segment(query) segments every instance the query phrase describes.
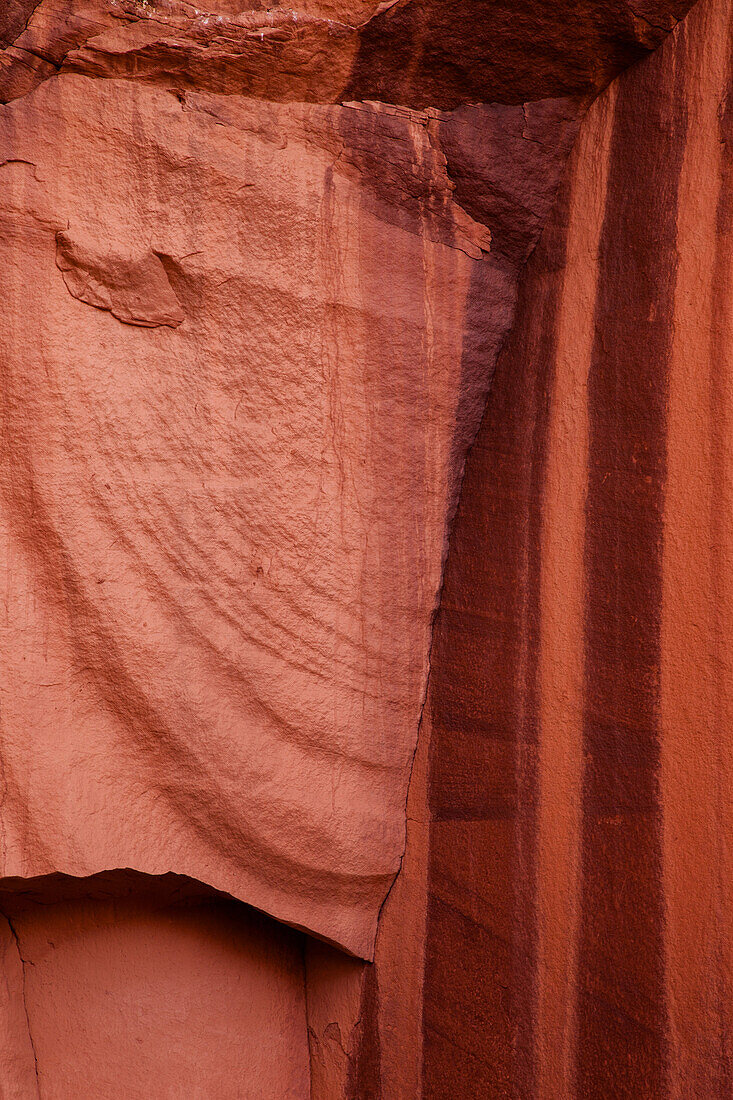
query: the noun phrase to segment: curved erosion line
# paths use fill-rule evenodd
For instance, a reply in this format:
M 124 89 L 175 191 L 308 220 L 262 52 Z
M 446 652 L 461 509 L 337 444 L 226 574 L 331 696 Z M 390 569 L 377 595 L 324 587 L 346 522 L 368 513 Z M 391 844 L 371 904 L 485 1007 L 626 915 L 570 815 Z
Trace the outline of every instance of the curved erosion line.
M 50 578 L 49 591 L 60 588 L 64 591 L 64 605 L 72 618 L 82 609 L 96 628 L 77 631 L 76 637 L 82 639 L 82 663 L 93 670 L 93 678 L 101 697 L 144 750 L 143 758 L 155 772 L 155 760 L 164 750 L 156 738 L 145 736 L 145 731 L 163 731 L 166 725 L 140 691 L 120 660 L 113 660 L 117 649 L 111 633 L 105 629 L 83 589 L 83 584 L 69 561 L 59 537 L 34 490 L 30 461 L 16 463 L 16 470 L 26 466 L 28 495 L 24 502 L 19 482 L 14 478 L 14 497 L 10 496 L 11 516 L 25 515 L 26 538 L 21 535 L 21 542 L 36 559 L 42 572 Z M 154 788 L 207 846 L 218 853 L 239 879 L 242 862 L 238 855 L 247 850 L 251 868 L 268 867 L 267 880 L 251 869 L 245 875 L 253 883 L 260 882 L 262 894 L 274 878 L 274 891 L 283 897 L 292 896 L 300 900 L 313 889 L 322 896 L 339 898 L 356 888 L 356 901 L 344 907 L 353 914 L 380 890 L 378 884 L 390 882 L 390 871 L 354 875 L 316 866 L 305 867 L 302 862 L 262 841 L 254 827 L 245 832 L 232 828 L 235 815 L 204 805 L 193 793 L 156 782 Z M 184 769 L 203 770 L 201 760 L 171 731 L 163 739 L 174 747 Z M 317 931 L 270 911 L 270 916 L 322 938 Z M 119 707 L 121 669 L 125 679 L 124 708 Z M 336 943 L 345 951 L 353 953 L 347 944 Z M 100 650 L 102 658 L 95 661 L 95 650 Z M 112 666 L 115 674 L 111 677 L 106 674 Z M 303 909 L 302 904 L 295 904 L 294 909 Z

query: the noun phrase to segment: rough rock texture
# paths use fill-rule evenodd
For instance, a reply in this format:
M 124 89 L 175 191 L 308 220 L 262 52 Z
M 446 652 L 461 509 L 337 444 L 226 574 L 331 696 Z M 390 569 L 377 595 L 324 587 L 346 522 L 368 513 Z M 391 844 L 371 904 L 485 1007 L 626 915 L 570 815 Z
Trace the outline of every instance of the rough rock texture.
M 692 98 L 705 103 L 707 143 L 695 165 L 712 165 L 723 85 L 705 84 L 712 54 L 698 11 L 667 47 L 609 88 L 586 119 L 561 201 L 534 256 L 587 103 L 621 70 L 656 47 L 690 1 L 575 3 L 305 1 L 297 11 L 220 0 L 202 9 L 176 0 L 17 0 L 0 11 L 0 555 L 7 576 L 0 639 L 0 874 L 10 889 L 5 940 L 8 1081 L 40 1081 L 42 1096 L 180 1094 L 190 1076 L 202 1096 L 307 1096 L 306 1053 L 313 1098 L 664 1095 L 673 1026 L 684 1096 L 688 1015 L 675 1017 L 660 960 L 688 949 L 683 915 L 661 920 L 689 880 L 661 873 L 661 628 L 654 617 L 666 496 L 667 348 L 675 268 L 674 202 Z M 514 322 L 518 283 L 529 258 L 517 316 L 466 476 L 435 639 L 431 629 L 466 452 L 478 428 L 497 359 Z M 180 907 L 135 873 L 184 875 L 231 897 Z M 170 1002 L 190 997 L 198 952 L 211 1017 L 196 1044 Z M 123 1019 L 112 1039 L 117 1065 L 134 1063 L 141 997 L 156 1020 L 136 1069 L 111 1077 L 99 1021 Z M 241 901 L 367 959 L 383 912 L 375 968 L 255 918 Z M 692 737 L 672 714 L 685 675 L 673 662 L 667 704 L 673 760 Z M 125 903 L 98 897 L 85 877 L 124 867 Z M 666 869 L 678 858 L 682 810 L 667 828 Z M 672 598 L 669 639 L 683 635 L 684 609 Z M 720 567 L 712 563 L 706 598 L 717 601 Z M 17 911 L 24 878 L 44 880 Z M 226 1028 L 250 1030 L 239 1055 Z M 722 904 L 711 879 L 699 905 Z M 58 874 L 82 880 L 70 899 Z M 726 31 L 710 30 L 724 58 Z
M 383 0 L 302 0 L 296 9 L 253 0 L 206 0 L 201 6 L 182 0 L 13 0 L 6 15 L 0 17 L 0 43 L 9 43 L 0 70 L 0 99 L 14 98 L 58 70 L 87 72 L 102 77 L 119 76 L 176 87 L 279 100 L 334 102 L 350 99 L 449 109 L 466 103 L 497 102 L 518 104 L 543 98 L 594 94 L 618 72 L 653 49 L 690 6 L 690 0 L 562 0 L 549 6 L 544 0 L 523 0 L 519 10 L 514 0 Z
M 281 104 L 205 91 L 167 92 L 168 76 L 151 85 L 137 67 L 99 72 L 76 56 L 72 71 L 50 76 L 0 112 L 3 396 L 2 553 L 12 574 L 2 652 L 6 687 L 2 821 L 5 875 L 88 874 L 117 866 L 190 875 L 368 957 L 378 912 L 403 852 L 405 791 L 425 688 L 431 617 L 441 576 L 446 530 L 466 445 L 474 433 L 498 349 L 511 321 L 517 274 L 546 216 L 578 120 L 575 99 L 421 112 L 375 104 Z M 16 52 L 56 30 L 56 49 L 91 18 L 85 5 L 71 5 L 60 35 L 55 6 L 43 4 L 5 57 L 10 76 L 23 69 Z M 153 17 L 119 20 L 117 9 L 100 8 L 127 36 L 161 28 Z
M 460 399 L 469 431 L 481 394 L 481 375 L 462 361 L 461 319 L 487 233 L 446 198 L 430 213 L 432 153 L 425 126 L 392 116 L 393 162 L 427 159 L 422 179 L 409 175 L 415 198 L 391 205 L 390 179 L 379 181 L 386 194 L 363 203 L 339 135 L 338 124 L 368 145 L 375 111 L 292 107 L 190 96 L 187 107 L 168 94 L 134 84 L 72 76 L 51 79 L 0 116 L 6 158 L 1 202 L 4 392 L 2 552 L 12 571 L 4 642 L 4 873 L 84 875 L 117 866 L 188 874 L 365 955 L 370 953 L 377 911 L 402 854 L 405 789 L 424 689 L 429 626 L 440 574 Z M 484 327 L 468 337 L 488 355 L 500 334 Z
M 596 102 L 583 123 L 560 200 L 523 279 L 514 331 L 499 361 L 481 430 L 467 463 L 433 644 L 428 701 L 420 735 L 425 763 L 414 786 L 406 862 L 412 886 L 400 896 L 400 878 L 384 911 L 376 951 L 376 1002 L 368 1042 L 370 1092 L 364 1095 L 579 1098 L 725 1097 L 731 1094 L 731 771 L 732 504 L 730 215 L 732 199 L 730 93 L 733 58 L 733 9 L 728 0 L 703 0 L 654 56 L 622 77 Z M 399 1003 L 416 1005 L 399 1047 L 393 1036 L 395 985 Z M 403 951 L 419 958 L 396 978 L 393 961 Z M 422 896 L 427 917 L 413 916 Z

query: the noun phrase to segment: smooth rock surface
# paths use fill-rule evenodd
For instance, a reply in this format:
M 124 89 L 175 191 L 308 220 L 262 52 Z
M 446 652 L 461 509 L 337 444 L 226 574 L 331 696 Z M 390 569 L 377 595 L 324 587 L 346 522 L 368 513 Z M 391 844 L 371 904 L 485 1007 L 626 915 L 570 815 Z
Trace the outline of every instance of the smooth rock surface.
M 13 1100 L 66 1100 L 70 1097 L 100 1100 L 209 1100 L 305 1100 L 309 1094 L 309 1066 L 302 936 L 238 903 L 173 876 L 155 880 L 126 871 L 77 882 L 54 876 L 25 883 L 16 891 L 4 890 L 0 899 L 0 949 L 6 983 L 14 983 L 8 999 L 0 986 L 0 1092 Z

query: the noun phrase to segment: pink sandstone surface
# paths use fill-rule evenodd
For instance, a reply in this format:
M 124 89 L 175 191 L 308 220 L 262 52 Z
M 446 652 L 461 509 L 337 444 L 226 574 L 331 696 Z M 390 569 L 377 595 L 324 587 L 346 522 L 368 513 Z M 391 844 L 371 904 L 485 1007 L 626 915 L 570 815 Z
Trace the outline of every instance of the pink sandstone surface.
M 0 1094 L 11 1097 L 402 1098 L 727 1096 L 727 919 L 725 912 L 725 721 L 724 535 L 696 502 L 725 485 L 724 441 L 707 465 L 721 416 L 697 389 L 721 340 L 711 299 L 719 274 L 697 270 L 725 238 L 725 106 L 730 24 L 725 0 L 672 1 L 545 3 L 324 0 L 289 9 L 215 0 L 13 0 L 0 11 L 0 549 L 6 578 L 0 615 Z M 681 702 L 688 688 L 701 700 L 701 727 Z M 709 827 L 684 794 L 692 787 Z
M 11 574 L 3 650 L 6 689 L 2 823 L 5 875 L 88 874 L 117 867 L 194 877 L 366 957 L 371 954 L 377 914 L 403 854 L 405 792 L 425 688 L 430 630 L 462 454 L 477 425 L 497 348 L 510 322 L 516 268 L 549 204 L 578 113 L 559 100 L 522 109 L 465 108 L 444 116 L 368 103 L 331 107 L 162 88 L 134 80 L 92 78 L 75 72 L 52 76 L 1 110 L 3 294 L 7 307 L 0 332 L 6 375 L 2 516 L 3 555 Z M 468 180 L 481 169 L 481 142 L 497 145 L 496 184 L 516 162 L 538 181 L 501 239 L 460 204 L 446 165 L 455 156 Z M 471 197 L 476 209 L 492 201 L 490 177 Z

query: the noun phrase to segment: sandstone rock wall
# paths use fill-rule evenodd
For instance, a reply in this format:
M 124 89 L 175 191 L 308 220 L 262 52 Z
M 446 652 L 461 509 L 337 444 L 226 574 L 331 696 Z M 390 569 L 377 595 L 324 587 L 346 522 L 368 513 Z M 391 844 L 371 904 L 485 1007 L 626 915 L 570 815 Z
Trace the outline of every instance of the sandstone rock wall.
M 719 750 L 725 718 L 724 523 L 710 531 L 725 458 L 724 381 L 702 380 L 722 354 L 725 267 L 714 242 L 725 239 L 727 8 L 704 0 L 659 52 L 610 85 L 585 119 L 554 213 L 535 254 L 586 107 L 616 74 L 657 47 L 690 1 L 586 4 L 442 3 L 305 2 L 296 12 L 224 0 L 201 9 L 180 0 L 15 0 L 0 13 L 0 405 L 0 551 L 7 580 L 2 621 L 0 864 L 6 914 L 7 1057 L 18 1096 L 142 1095 L 373 1097 L 705 1095 L 724 1070 L 725 928 L 708 914 L 724 912 L 724 762 Z M 242 902 L 367 959 L 382 915 L 374 969 L 250 914 Z M 143 991 L 151 1022 L 136 1071 L 128 1072 Z M 206 1028 L 184 1014 L 168 1015 L 174 999 L 208 1005 Z M 162 875 L 188 876 L 180 897 L 160 901 Z M 693 968 L 683 962 L 699 920 L 710 922 Z M 461 492 L 436 631 L 432 631 L 459 488 Z M 100 872 L 114 873 L 102 897 L 89 883 Z M 235 1059 L 231 1040 L 243 1027 L 249 1042 Z M 155 1045 L 181 1051 L 155 1066 Z M 695 872 L 700 844 L 712 873 Z
M 309 1095 L 310 1070 L 301 936 L 242 905 L 175 876 L 154 878 L 131 872 L 117 872 L 78 881 L 54 878 L 25 883 L 21 891 L 2 891 L 0 929 L 4 983 L 0 987 L 0 1092 L 13 1100 L 145 1097 L 238 1100 L 243 1096 L 301 1100 Z
M 392 961 L 399 951 L 403 920 L 417 896 L 425 898 L 427 917 L 412 927 L 418 960 L 403 981 L 419 1015 L 412 1027 L 411 1089 L 425 1097 L 722 1097 L 730 1094 L 731 980 L 731 569 L 730 87 L 733 16 L 728 0 L 702 0 L 657 53 L 607 88 L 583 122 L 558 205 L 525 272 L 514 329 L 498 364 L 482 427 L 467 464 L 434 639 L 428 701 L 421 731 L 425 764 L 415 794 L 406 860 L 415 891 L 395 890 L 385 910 L 377 950 L 377 984 L 384 986 L 374 1014 L 382 1083 L 406 1074 L 392 1028 L 397 994 Z
M 48 2 L 8 18 L 0 120 L 4 402 L 1 545 L 10 583 L 2 654 L 6 687 L 2 859 L 5 876 L 85 875 L 117 867 L 187 874 L 368 958 L 372 951 L 376 917 L 403 854 L 405 793 L 424 696 L 431 628 L 458 479 L 485 400 L 498 350 L 512 322 L 518 273 L 547 216 L 584 101 L 611 69 L 656 42 L 663 31 L 621 10 L 586 41 L 580 69 L 566 59 L 540 68 L 535 91 L 573 94 L 520 105 L 453 106 L 459 85 L 426 110 L 352 101 L 356 70 L 339 88 L 344 104 L 320 105 L 337 94 L 313 77 L 313 57 L 303 46 L 314 27 L 327 36 L 330 79 L 337 72 L 343 36 L 333 21 L 306 11 L 305 26 L 238 5 L 205 13 L 180 3 Z M 392 44 L 401 36 L 395 7 L 385 14 Z M 429 87 L 438 65 L 422 59 L 420 72 Z M 517 100 L 500 83 L 482 93 Z

